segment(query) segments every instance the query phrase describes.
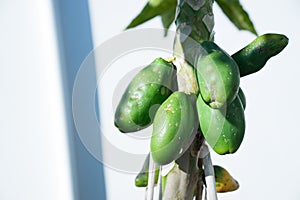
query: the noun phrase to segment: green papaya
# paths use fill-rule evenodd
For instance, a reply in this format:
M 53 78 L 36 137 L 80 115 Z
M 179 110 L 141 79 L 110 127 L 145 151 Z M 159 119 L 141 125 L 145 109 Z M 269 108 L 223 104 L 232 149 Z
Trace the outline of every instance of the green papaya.
M 197 63 L 196 68 L 197 78 L 201 96 L 208 105 L 213 108 L 220 108 L 226 104 L 230 104 L 236 96 L 238 92 L 240 80 L 240 76 L 238 67 L 234 60 L 223 50 L 214 43 L 209 41 L 206 41 L 201 44 L 201 46 L 207 53 L 200 56 Z
M 217 153 L 222 155 L 236 152 L 242 142 L 244 136 L 245 130 L 245 123 L 244 110 L 241 102 L 239 97 L 237 96 L 233 102 L 227 106 L 222 107 L 221 109 L 213 109 L 207 105 L 199 94 L 197 101 L 197 108 L 200 128 L 207 142 L 213 149 Z
M 155 116 L 153 124 L 153 131 L 151 139 L 151 151 L 153 159 L 158 165 L 164 165 L 169 163 L 178 158 L 180 154 L 184 152 L 186 143 L 193 140 L 193 136 L 195 119 L 193 105 L 192 101 L 195 101 L 195 95 L 188 95 L 182 92 L 177 91 L 172 94 L 159 108 Z
M 262 69 L 268 60 L 282 51 L 287 45 L 289 40 L 285 35 L 279 34 L 273 34 L 265 34 L 258 37 L 253 41 L 249 44 L 237 52 L 232 55 L 232 57 L 239 66 L 240 74 L 241 77 L 254 73 Z
M 242 89 L 240 88 L 239 87 L 238 95 L 240 99 L 244 109 L 245 111 L 246 105 L 246 98 L 244 93 Z
M 160 104 L 161 104 L 169 97 L 172 92 L 172 85 L 174 82 L 175 75 L 176 75 L 174 67 L 172 63 L 168 62 L 161 58 L 157 58 L 149 65 L 140 71 L 132 80 L 126 89 L 117 107 L 115 114 L 114 124 L 120 131 L 125 133 L 130 132 L 134 132 L 140 130 L 149 126 L 152 122 L 155 114 Z
M 148 184 L 149 168 L 149 164 L 150 154 L 148 154 L 145 160 L 142 168 L 138 175 L 137 175 L 135 179 L 135 183 L 136 187 L 146 187 Z M 157 166 L 155 169 L 155 178 L 154 183 L 157 183 L 159 174 L 159 169 Z

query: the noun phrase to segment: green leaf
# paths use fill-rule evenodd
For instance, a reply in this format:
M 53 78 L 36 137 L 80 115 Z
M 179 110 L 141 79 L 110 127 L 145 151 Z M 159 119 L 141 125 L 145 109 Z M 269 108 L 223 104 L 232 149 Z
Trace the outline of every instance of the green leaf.
M 141 12 L 136 16 L 126 28 L 127 29 L 135 27 L 157 16 L 161 16 L 163 25 L 165 28 L 169 28 L 169 27 L 174 20 L 177 3 L 177 1 L 175 0 L 155 0 L 157 1 L 150 0 L 145 6 Z
M 240 0 L 216 0 L 216 1 L 221 8 L 222 10 L 225 14 L 233 23 L 239 30 L 247 30 L 251 32 L 256 35 L 257 35 L 257 33 L 251 20 L 248 14 L 243 8 L 239 1 Z
M 170 27 L 173 22 L 175 18 L 176 7 L 173 8 L 175 9 L 169 10 L 169 11 L 162 14 L 161 13 L 161 18 L 163 26 L 165 30 L 165 36 L 167 35 L 169 27 Z

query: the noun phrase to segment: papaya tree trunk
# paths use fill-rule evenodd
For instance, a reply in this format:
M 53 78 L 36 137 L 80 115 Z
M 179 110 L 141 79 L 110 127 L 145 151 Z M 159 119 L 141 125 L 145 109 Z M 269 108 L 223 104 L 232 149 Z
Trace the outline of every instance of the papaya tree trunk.
M 212 41 L 214 37 L 214 18 L 212 8 L 213 0 L 179 0 L 177 8 L 176 23 L 176 37 L 174 43 L 174 53 L 175 59 L 174 63 L 177 68 L 178 89 L 188 94 L 194 94 L 198 95 L 199 92 L 196 79 L 195 72 L 193 67 L 196 62 L 198 57 L 201 52 L 199 48 L 201 41 L 209 40 Z M 203 143 L 203 136 L 199 130 L 191 146 L 175 163 L 174 167 L 167 176 L 163 194 L 163 200 L 191 200 L 195 197 L 197 199 L 202 199 L 202 190 L 204 186 L 202 178 L 202 173 L 205 173 L 207 185 L 215 187 L 214 176 L 209 153 L 204 143 L 205 148 L 200 148 Z M 210 199 L 208 200 L 216 199 L 215 188 L 212 192 L 208 191 Z M 198 123 L 196 128 L 198 129 Z

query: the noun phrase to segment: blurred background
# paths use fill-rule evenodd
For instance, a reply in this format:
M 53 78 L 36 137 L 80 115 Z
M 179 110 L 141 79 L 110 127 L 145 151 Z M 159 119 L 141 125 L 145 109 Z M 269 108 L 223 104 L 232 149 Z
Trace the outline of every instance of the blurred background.
M 32 200 L 39 199 L 48 200 L 144 199 L 144 189 L 134 187 L 134 179 L 136 174 L 123 172 L 104 165 L 93 156 L 81 141 L 77 133 L 73 118 L 72 105 L 72 91 L 77 72 L 84 61 L 91 51 L 122 32 L 129 23 L 139 12 L 147 1 L 143 0 L 106 1 L 100 0 L 51 0 L 0 0 L 0 92 L 0 200 Z M 300 69 L 297 65 L 300 51 L 300 28 L 298 24 L 300 3 L 296 0 L 281 1 L 277 0 L 252 1 L 242 0 L 241 2 L 250 15 L 259 34 L 274 32 L 284 34 L 290 39 L 289 44 L 283 52 L 270 60 L 265 68 L 255 75 L 243 78 L 241 84 L 247 99 L 246 119 L 247 125 L 245 138 L 239 151 L 235 155 L 221 156 L 213 154 L 213 163 L 223 166 L 240 182 L 240 189 L 231 193 L 217 195 L 222 200 L 283 199 L 300 200 L 300 191 L 298 187 L 300 160 L 298 156 L 300 152 L 299 148 L 300 134 L 298 126 L 300 109 L 299 80 Z M 216 4 L 214 8 L 215 20 L 215 42 L 231 54 L 243 47 L 256 37 L 250 33 L 237 30 L 228 20 Z M 95 111 L 103 125 L 108 123 L 105 133 L 117 134 L 117 131 L 102 112 L 102 102 L 111 100 L 112 96 L 100 91 Z M 154 59 L 159 52 L 150 52 L 148 57 L 142 53 L 140 58 L 130 55 L 121 67 L 129 72 L 133 65 L 142 66 Z M 155 18 L 138 28 L 162 28 L 160 18 Z M 97 84 L 96 71 L 91 71 L 87 81 Z M 137 151 L 146 152 L 148 147 L 142 144 L 137 144 Z M 129 142 L 133 152 L 135 148 L 129 141 L 124 141 L 124 147 Z M 108 157 L 117 156 L 109 153 Z M 101 138 L 98 143 L 101 147 Z M 174 31 L 174 25 L 170 28 Z M 110 89 L 115 89 L 108 85 Z

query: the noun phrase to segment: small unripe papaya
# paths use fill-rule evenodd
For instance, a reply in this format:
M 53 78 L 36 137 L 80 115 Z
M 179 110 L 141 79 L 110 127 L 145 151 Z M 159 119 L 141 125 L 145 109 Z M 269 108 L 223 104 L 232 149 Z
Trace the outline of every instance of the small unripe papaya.
M 158 165 L 164 165 L 169 163 L 178 158 L 180 154 L 186 150 L 185 148 L 188 142 L 193 140 L 192 135 L 193 137 L 195 119 L 193 105 L 192 101 L 195 101 L 195 95 L 188 95 L 182 92 L 174 92 L 160 107 L 157 112 L 154 119 L 153 126 L 153 133 L 151 139 L 151 151 L 153 159 Z
M 135 179 L 135 183 L 136 187 L 147 187 L 148 183 L 149 171 L 149 164 L 150 154 L 148 154 L 145 160 L 142 168 L 138 175 L 137 175 Z M 156 184 L 158 180 L 159 173 L 159 169 L 157 166 L 155 169 L 154 183 Z
M 197 101 L 197 108 L 199 121 L 201 130 L 207 142 L 213 149 L 217 153 L 222 155 L 223 154 L 235 153 L 241 145 L 244 136 L 245 130 L 245 123 L 244 110 L 241 102 L 238 95 L 232 103 L 219 109 L 213 109 L 207 105 L 199 94 Z
M 201 96 L 208 105 L 213 108 L 220 108 L 226 104 L 230 104 L 236 96 L 238 92 L 240 80 L 240 76 L 238 67 L 235 61 L 223 50 L 214 43 L 209 41 L 206 41 L 201 44 L 201 46 L 207 53 L 199 57 L 196 67 L 197 78 Z
M 231 56 L 235 60 L 239 67 L 241 77 L 254 73 L 262 69 L 268 60 L 282 51 L 287 45 L 289 40 L 288 39 L 285 35 L 277 34 L 265 34 L 258 37 L 253 41 L 243 48 Z
M 115 118 L 114 122 L 116 127 L 122 132 L 134 132 L 145 128 L 149 126 L 152 122 L 155 114 L 159 106 L 169 97 L 172 92 L 172 85 L 174 82 L 175 75 L 176 75 L 174 67 L 172 63 L 168 62 L 161 58 L 157 58 L 149 65 L 140 71 L 132 80 L 126 89 L 117 107 L 115 114 Z

